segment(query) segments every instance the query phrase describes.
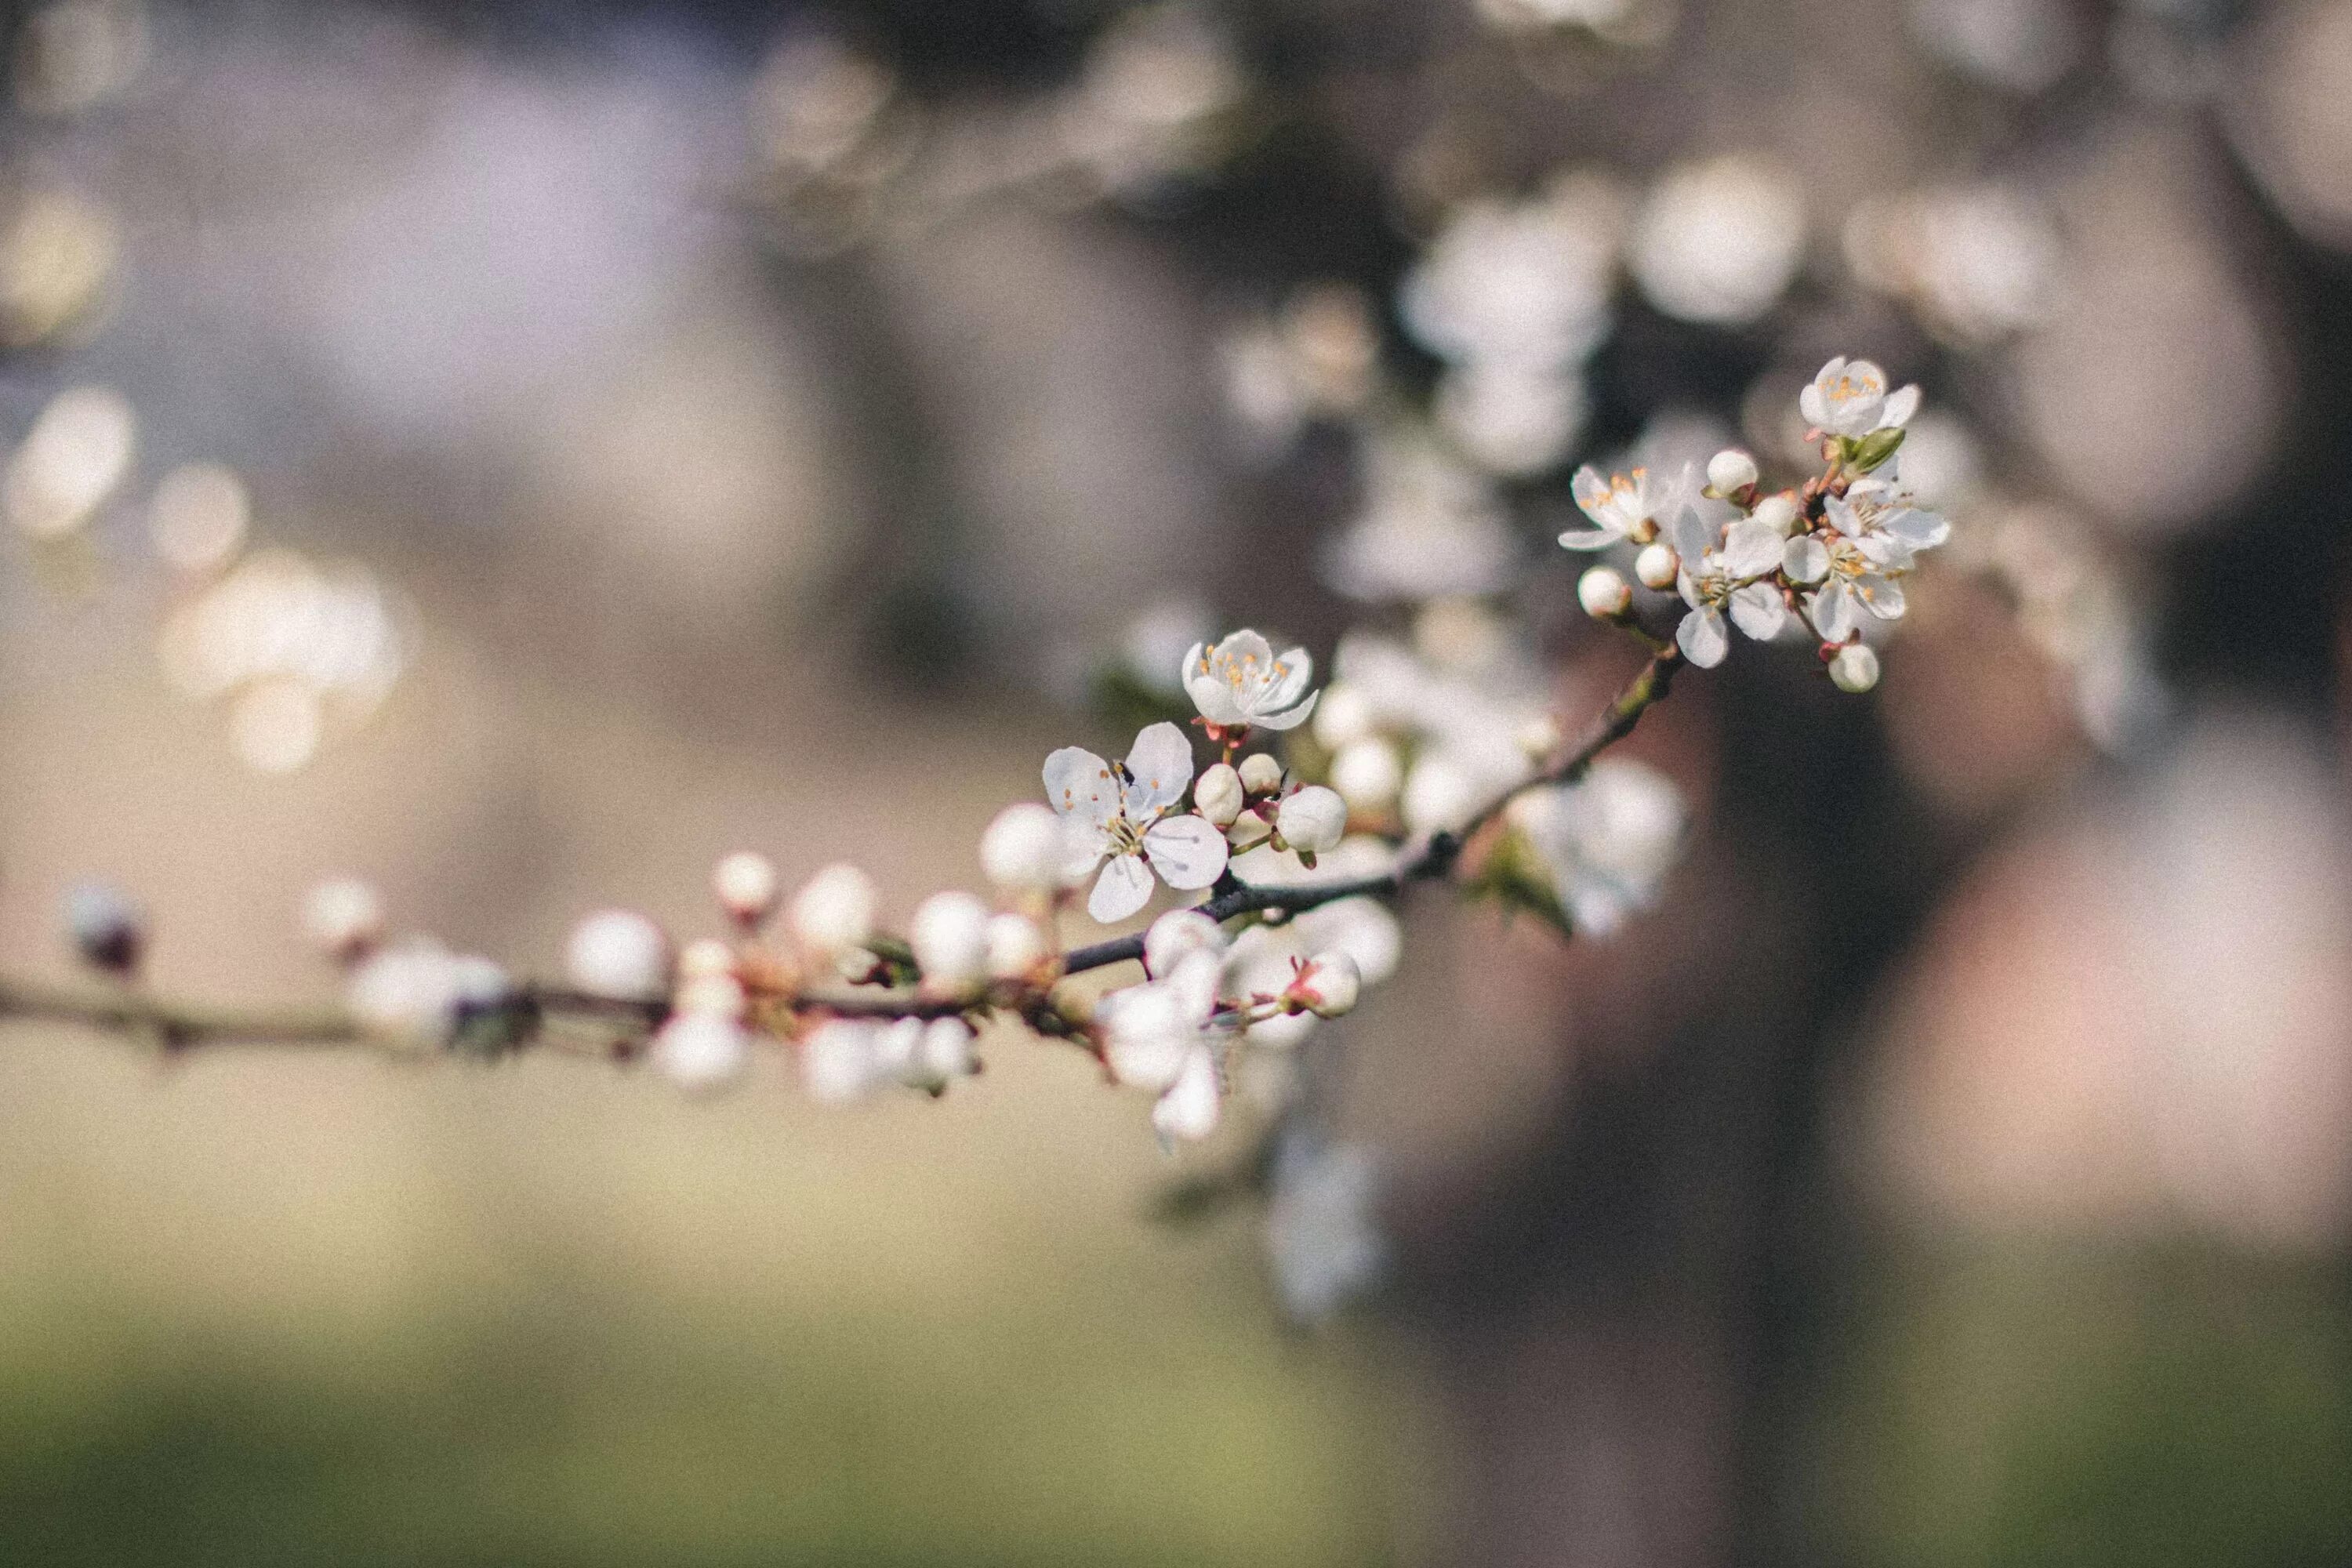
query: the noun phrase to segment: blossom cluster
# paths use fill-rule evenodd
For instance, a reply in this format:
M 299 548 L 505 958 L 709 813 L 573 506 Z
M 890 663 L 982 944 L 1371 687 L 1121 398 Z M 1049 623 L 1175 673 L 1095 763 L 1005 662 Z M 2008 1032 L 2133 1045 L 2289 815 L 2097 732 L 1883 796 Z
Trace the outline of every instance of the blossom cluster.
M 1948 521 L 1919 505 L 1896 479 L 1899 448 L 1921 400 L 1916 384 L 1890 392 L 1884 371 L 1870 361 L 1832 359 L 1801 392 L 1798 406 L 1829 468 L 1801 489 L 1766 491 L 1754 458 L 1738 448 L 1717 452 L 1701 477 L 1694 465 L 1661 479 L 1642 469 L 1605 478 L 1589 466 L 1574 475 L 1572 493 L 1589 525 L 1561 533 L 1560 544 L 1577 552 L 1633 546 L 1634 576 L 1651 590 L 1675 589 L 1685 607 L 1674 634 L 1677 648 L 1696 668 L 1713 668 L 1726 658 L 1734 628 L 1757 641 L 1772 641 L 1793 624 L 1812 632 L 1834 683 L 1846 691 L 1868 690 L 1878 680 L 1878 655 L 1862 639 L 1865 624 L 1900 619 L 1906 605 L 1902 583 L 1921 553 L 1949 540 Z M 1633 587 L 1616 569 L 1601 565 L 1580 581 L 1580 596 L 1587 611 L 1604 619 L 1624 616 L 1633 607 Z

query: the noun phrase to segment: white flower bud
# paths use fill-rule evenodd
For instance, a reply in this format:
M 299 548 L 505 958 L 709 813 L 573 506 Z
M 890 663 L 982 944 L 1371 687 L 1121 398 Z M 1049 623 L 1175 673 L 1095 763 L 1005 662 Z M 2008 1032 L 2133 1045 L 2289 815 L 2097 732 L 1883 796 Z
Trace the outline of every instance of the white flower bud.
M 1766 522 L 1785 537 L 1790 534 L 1798 524 L 1801 511 L 1798 500 L 1792 492 L 1782 491 L 1763 497 L 1757 501 L 1750 514 L 1753 519 Z
M 984 875 L 992 885 L 1009 889 L 1047 891 L 1062 886 L 1068 862 L 1063 821 L 1047 806 L 1033 802 L 1012 804 L 997 814 L 981 837 L 980 856 Z
M 1709 487 L 1719 496 L 1727 497 L 1758 482 L 1759 478 L 1758 467 L 1749 453 L 1737 448 L 1727 448 L 1717 453 L 1708 462 L 1706 471 Z
M 1146 931 L 1144 939 L 1144 961 L 1148 973 L 1157 979 L 1166 979 L 1183 958 L 1193 952 L 1222 952 L 1227 944 L 1227 938 L 1215 921 L 1193 909 L 1171 910 L 1155 920 Z
M 813 954 L 834 955 L 859 947 L 870 938 L 877 895 L 873 881 L 862 869 L 844 862 L 827 867 L 813 876 L 795 897 L 789 911 L 789 922 L 795 939 Z
M 732 974 L 703 974 L 683 979 L 670 1001 L 674 1014 L 701 1014 L 740 1020 L 748 1014 L 748 995 L 740 981 Z
M 1402 764 L 1394 747 L 1383 739 L 1370 736 L 1350 742 L 1337 754 L 1331 765 L 1330 783 L 1350 807 L 1376 812 L 1392 805 L 1402 784 Z
M 322 952 L 339 963 L 353 963 L 381 943 L 385 920 L 381 898 L 371 884 L 354 878 L 338 878 L 316 884 L 306 897 L 303 910 L 303 928 L 310 940 Z
M 1599 565 L 1588 569 L 1578 581 L 1578 595 L 1580 604 L 1588 615 L 1597 619 L 1612 619 L 1624 613 L 1632 605 L 1632 588 L 1621 573 L 1608 566 Z
M 678 956 L 677 971 L 681 982 L 715 976 L 733 978 L 738 962 L 734 951 L 727 942 L 715 938 L 697 938 L 686 945 Z
M 835 1018 L 820 1025 L 801 1042 L 800 1062 L 804 1087 L 812 1099 L 825 1104 L 846 1104 L 865 1097 L 879 1084 L 887 1068 L 881 1047 L 885 1029 L 872 1021 Z M 906 1020 L 919 1031 L 919 1021 Z
M 396 1037 L 413 1044 L 436 1047 L 446 1042 L 455 1024 L 459 1001 L 456 961 L 441 945 L 428 939 L 413 939 L 377 952 L 352 967 L 346 986 L 346 1005 L 363 1027 L 375 1034 Z
M 979 1068 L 973 1050 L 974 1032 L 961 1018 L 949 1017 L 929 1020 L 913 1039 L 906 1059 L 898 1065 L 898 1077 L 906 1086 L 935 1094 L 941 1092 L 956 1079 L 973 1075 Z
M 654 1065 L 679 1089 L 690 1093 L 709 1093 L 730 1087 L 742 1077 L 748 1066 L 751 1037 L 736 1018 L 718 1012 L 693 1011 L 677 1013 L 665 1023 L 654 1038 L 651 1054 Z
M 1641 549 L 1634 563 L 1635 574 L 1643 585 L 1654 590 L 1667 590 L 1675 587 L 1680 569 L 1680 563 L 1674 550 L 1663 542 L 1654 542 Z
M 1325 748 L 1336 752 L 1373 733 L 1375 721 L 1374 705 L 1369 694 L 1360 686 L 1345 681 L 1336 681 L 1325 689 L 1312 721 L 1314 736 Z
M 770 858 L 754 851 L 744 850 L 729 854 L 719 861 L 713 870 L 712 887 L 719 905 L 730 918 L 747 928 L 755 928 L 773 914 L 782 895 L 778 870 Z
M 136 904 L 103 882 L 85 882 L 66 895 L 66 930 L 83 963 L 123 975 L 139 967 L 139 956 L 147 947 L 147 923 Z
M 1048 943 L 1037 923 L 1023 914 L 1007 912 L 991 916 L 985 929 L 986 972 L 989 979 L 1002 981 L 1020 980 L 1033 973 L 1049 954 Z
M 1857 694 L 1869 690 L 1877 684 L 1880 674 L 1880 664 L 1875 652 L 1866 645 L 1856 643 L 1843 647 L 1829 661 L 1829 673 L 1833 683 L 1843 691 Z
M 1200 815 L 1220 828 L 1230 826 L 1239 815 L 1245 803 L 1244 792 L 1239 773 L 1229 764 L 1220 762 L 1203 771 L 1193 785 L 1194 806 Z
M 574 926 L 567 942 L 564 955 L 565 973 L 572 985 L 592 995 L 627 1001 L 656 1001 L 667 992 L 674 958 L 669 939 L 657 924 L 638 912 L 613 908 L 590 914 Z
M 1271 835 L 1272 827 L 1257 809 L 1243 811 L 1227 831 L 1227 838 L 1235 850 L 1243 849 L 1264 841 Z
M 1246 793 L 1252 796 L 1268 795 L 1280 788 L 1283 778 L 1283 769 L 1278 760 L 1269 753 L 1258 752 L 1244 758 L 1239 766 L 1238 776 Z
M 1283 994 L 1320 1017 L 1332 1019 L 1353 1009 L 1360 994 L 1361 975 L 1356 960 L 1344 952 L 1332 951 L 1318 953 L 1301 967 Z
M 1307 785 L 1284 797 L 1277 809 L 1276 828 L 1291 848 L 1311 854 L 1322 853 L 1337 846 L 1344 836 L 1348 818 L 1348 805 L 1336 791 L 1318 785 Z
M 982 900 L 965 891 L 947 891 L 932 895 L 917 907 L 909 925 L 908 937 L 925 991 L 937 994 L 950 994 L 965 991 L 984 978 L 987 972 L 989 910 Z

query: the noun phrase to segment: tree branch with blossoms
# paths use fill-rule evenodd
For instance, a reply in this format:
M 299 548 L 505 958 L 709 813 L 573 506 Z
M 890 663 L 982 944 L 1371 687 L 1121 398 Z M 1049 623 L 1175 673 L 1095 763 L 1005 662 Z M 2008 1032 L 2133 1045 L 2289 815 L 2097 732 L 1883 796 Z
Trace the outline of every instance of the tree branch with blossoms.
M 1606 758 L 1689 666 L 1712 668 L 1728 655 L 1733 631 L 1762 642 L 1809 632 L 1832 683 L 1852 693 L 1876 684 L 1879 659 L 1861 633 L 1903 616 L 1902 579 L 1950 530 L 1900 489 L 1895 463 L 1918 389 L 1890 392 L 1877 365 L 1834 359 L 1799 400 L 1825 467 L 1795 489 L 1766 491 L 1752 457 L 1733 449 L 1670 477 L 1578 470 L 1570 489 L 1588 523 L 1559 537 L 1573 551 L 1626 552 L 1634 582 L 1605 559 L 1582 573 L 1576 591 L 1585 612 L 1639 638 L 1647 660 L 1572 743 L 1548 719 L 1486 702 L 1376 638 L 1342 641 L 1335 683 L 1317 690 L 1312 657 L 1245 630 L 1187 651 L 1176 674 L 1214 760 L 1196 771 L 1195 742 L 1173 721 L 1148 723 L 1118 762 L 1070 746 L 1044 763 L 1045 802 L 1008 805 L 981 837 L 980 861 L 996 899 L 953 889 L 923 900 L 900 935 L 877 925 L 875 883 L 845 862 L 823 868 L 786 900 L 775 864 L 748 850 L 719 861 L 711 885 L 730 930 L 679 947 L 646 916 L 617 909 L 591 913 L 568 937 L 562 984 L 517 981 L 499 964 L 417 937 L 388 942 L 381 900 L 362 882 L 322 883 L 304 910 L 310 936 L 345 971 L 343 1005 L 276 1014 L 203 1007 L 152 995 L 138 981 L 147 931 L 130 901 L 100 887 L 76 890 L 66 913 L 74 945 L 103 984 L 79 990 L 0 979 L 0 1016 L 68 1023 L 147 1041 L 166 1054 L 221 1044 L 379 1048 L 494 1059 L 535 1046 L 624 1062 L 644 1058 L 689 1091 L 731 1085 L 761 1043 L 790 1048 L 813 1097 L 838 1103 L 897 1086 L 938 1094 L 978 1069 L 977 1029 L 998 1018 L 1083 1047 L 1115 1083 L 1149 1091 L 1163 1141 L 1194 1141 L 1215 1129 L 1239 1055 L 1282 1051 L 1394 971 L 1402 931 L 1391 906 L 1415 883 L 1450 881 L 1599 936 L 1652 900 L 1685 828 L 1678 794 L 1643 764 Z M 1060 929 L 1077 910 L 1104 926 L 1140 914 L 1160 884 L 1201 900 L 1161 915 L 1142 931 L 1065 948 Z M 1066 981 L 1134 961 L 1144 979 L 1097 994 Z M 1251 749 L 1313 721 L 1317 748 Z M 1399 742 L 1421 753 L 1400 795 Z M 1679 600 L 1671 637 L 1650 628 Z

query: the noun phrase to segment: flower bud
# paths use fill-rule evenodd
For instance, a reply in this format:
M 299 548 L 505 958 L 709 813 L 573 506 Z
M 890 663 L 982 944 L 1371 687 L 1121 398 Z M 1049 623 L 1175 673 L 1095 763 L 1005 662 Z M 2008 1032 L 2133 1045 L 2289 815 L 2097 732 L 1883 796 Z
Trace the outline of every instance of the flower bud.
M 813 953 L 834 955 L 862 946 L 871 936 L 877 889 L 866 873 L 853 865 L 839 862 L 817 872 L 802 889 L 790 907 L 789 922 L 793 934 L 802 945 Z
M 1791 533 L 1798 524 L 1801 511 L 1798 500 L 1792 492 L 1781 491 L 1759 499 L 1752 509 L 1751 517 L 1768 523 L 1785 537 Z
M 384 922 L 382 900 L 372 884 L 354 878 L 338 878 L 316 884 L 306 897 L 302 915 L 304 932 L 320 951 L 338 963 L 350 963 L 357 961 L 382 942 Z
M 896 1064 L 899 1079 L 908 1087 L 939 1095 L 956 1079 L 973 1075 L 979 1068 L 972 1047 L 975 1036 L 970 1026 L 961 1018 L 946 1017 L 929 1020 L 908 1043 L 906 1059 Z
M 1144 960 L 1147 972 L 1156 979 L 1166 979 L 1183 958 L 1193 952 L 1221 952 L 1228 943 L 1225 935 L 1214 921 L 1194 909 L 1173 910 L 1159 917 L 1147 930 L 1144 938 Z
M 992 885 L 1010 889 L 1048 892 L 1063 885 L 1068 859 L 1062 820 L 1046 805 L 1030 802 L 1011 805 L 997 814 L 981 837 L 980 856 L 984 875 Z
M 65 901 L 65 916 L 68 935 L 79 957 L 92 966 L 119 974 L 127 974 L 136 967 L 146 942 L 145 921 L 137 907 L 119 890 L 102 883 L 84 883 L 70 889 Z
M 992 916 L 986 923 L 984 937 L 986 973 L 991 980 L 1019 981 L 1032 974 L 1049 954 L 1048 943 L 1037 923 L 1023 914 L 1007 912 Z
M 1587 614 L 1597 619 L 1613 619 L 1631 607 L 1633 588 L 1620 573 L 1605 564 L 1589 568 L 1578 581 L 1578 598 Z
M 1231 826 L 1244 805 L 1244 792 L 1240 775 L 1233 766 L 1220 762 L 1204 770 L 1193 785 L 1194 806 L 1200 815 L 1220 828 Z
M 1869 690 L 1877 684 L 1880 674 L 1879 660 L 1874 651 L 1864 644 L 1853 643 L 1841 647 L 1830 659 L 1828 667 L 1831 679 L 1843 691 L 1857 694 Z
M 1262 842 L 1271 836 L 1272 827 L 1257 809 L 1243 811 L 1227 831 L 1228 841 L 1235 850 L 1244 849 Z
M 738 962 L 734 951 L 724 942 L 715 938 L 698 938 L 685 945 L 677 960 L 677 972 L 681 982 L 717 976 L 733 978 Z
M 908 937 L 925 991 L 937 994 L 951 994 L 964 991 L 983 979 L 987 972 L 989 909 L 980 899 L 965 891 L 947 891 L 932 895 L 917 907 L 909 925 Z
M 1644 544 L 1640 554 L 1633 557 L 1633 575 L 1641 579 L 1643 587 L 1663 590 L 1673 587 L 1683 568 L 1682 558 L 1675 553 L 1673 545 L 1665 544 Z
M 1337 792 L 1320 785 L 1306 785 L 1282 799 L 1277 811 L 1276 828 L 1292 849 L 1309 854 L 1318 854 L 1338 846 L 1344 834 L 1348 818 L 1348 805 Z
M 1717 453 L 1708 462 L 1706 471 L 1709 487 L 1717 496 L 1727 497 L 1758 482 L 1759 478 L 1758 467 L 1749 453 L 1737 448 L 1727 448 Z
M 747 850 L 729 854 L 716 864 L 711 883 L 719 903 L 730 917 L 746 929 L 755 929 L 773 914 L 782 895 L 778 869 L 767 856 Z
M 567 942 L 564 958 L 566 974 L 572 984 L 589 994 L 618 1000 L 652 1002 L 661 999 L 668 989 L 673 964 L 671 942 L 660 927 L 646 916 L 631 910 L 614 909 L 591 913 L 574 927 Z
M 730 1086 L 743 1076 L 748 1065 L 751 1038 L 738 1019 L 720 1013 L 686 1010 L 670 1017 L 656 1034 L 651 1050 L 653 1064 L 679 1089 L 690 1093 L 711 1093 Z
M 1360 686 L 1346 681 L 1335 681 L 1325 689 L 1312 719 L 1314 737 L 1327 749 L 1336 752 L 1372 733 L 1374 727 L 1374 707 L 1369 693 Z
M 395 1037 L 410 1044 L 436 1047 L 446 1042 L 455 1025 L 458 1002 L 455 959 L 435 941 L 415 938 L 377 951 L 353 966 L 346 982 L 346 1005 L 363 1027 L 374 1034 Z
M 1244 758 L 1239 766 L 1238 776 L 1245 792 L 1252 796 L 1269 795 L 1281 787 L 1284 771 L 1279 762 L 1270 753 L 1257 752 Z
M 1337 1017 L 1353 1009 L 1359 997 L 1362 980 L 1357 961 L 1344 952 L 1320 952 L 1302 964 L 1283 994 L 1285 998 L 1324 1018 Z
M 1383 810 L 1393 804 L 1402 786 L 1402 765 L 1394 747 L 1381 738 L 1370 736 L 1349 743 L 1332 761 L 1329 782 L 1349 806 L 1373 812 Z

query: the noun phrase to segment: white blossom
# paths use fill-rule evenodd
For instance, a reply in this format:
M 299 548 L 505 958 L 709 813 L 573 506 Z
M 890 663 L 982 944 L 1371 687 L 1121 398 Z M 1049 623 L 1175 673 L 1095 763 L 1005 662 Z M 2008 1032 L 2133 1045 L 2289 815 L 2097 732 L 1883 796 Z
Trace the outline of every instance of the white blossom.
M 990 917 L 985 927 L 985 966 L 988 978 L 999 981 L 1018 981 L 1030 976 L 1047 957 L 1051 949 L 1045 934 L 1036 922 L 1020 912 L 1002 912 Z
M 825 867 L 810 879 L 795 897 L 787 915 L 792 932 L 803 947 L 813 955 L 836 956 L 856 950 L 871 938 L 877 891 L 871 879 L 860 868 L 844 862 Z
M 1354 684 L 1336 679 L 1324 689 L 1313 721 L 1313 732 L 1319 744 L 1335 752 L 1356 742 L 1370 737 L 1377 728 L 1376 707 L 1371 696 Z
M 1222 1068 L 1214 1054 L 1202 1047 L 1189 1054 L 1178 1077 L 1154 1105 L 1151 1119 L 1155 1130 L 1165 1142 L 1199 1141 L 1213 1132 L 1221 1119 L 1223 1089 Z
M 1770 525 L 1748 517 L 1723 528 L 1695 505 L 1686 505 L 1668 523 L 1669 534 L 1683 565 L 1677 585 L 1688 609 L 1677 628 L 1676 642 L 1685 657 L 1698 668 L 1720 665 L 1730 646 L 1725 614 L 1748 636 L 1764 641 L 1777 635 L 1785 620 L 1785 605 L 1778 587 L 1759 580 L 1781 565 L 1783 540 Z
M 1277 1150 L 1264 1236 L 1277 1289 L 1290 1315 L 1303 1322 L 1317 1322 L 1374 1283 L 1386 1263 L 1387 1250 L 1372 1214 L 1379 1189 L 1378 1170 L 1369 1151 L 1355 1145 L 1326 1145 L 1295 1136 L 1285 1138 Z
M 1197 643 L 1188 651 L 1182 667 L 1184 686 L 1202 717 L 1213 724 L 1230 729 L 1253 726 L 1279 731 L 1290 730 L 1309 718 L 1317 697 L 1307 689 L 1313 676 L 1313 659 L 1299 647 L 1276 657 L 1265 638 L 1252 630 L 1229 635 L 1213 647 Z
M 983 901 L 966 891 L 945 891 L 930 896 L 916 908 L 908 926 L 908 939 L 925 991 L 934 994 L 956 994 L 975 985 L 987 975 L 989 909 Z
M 1166 976 L 1110 994 L 1097 1006 L 1097 1022 L 1103 1032 L 1106 1063 L 1118 1081 L 1158 1093 L 1152 1121 L 1164 1140 L 1192 1140 L 1207 1136 L 1218 1122 L 1223 1092 L 1223 1049 L 1232 1030 L 1221 1021 L 1217 992 L 1223 962 L 1216 952 L 1200 949 L 1183 954 Z
M 1156 979 L 1171 975 L 1179 963 L 1195 952 L 1222 952 L 1227 944 L 1227 938 L 1217 922 L 1200 911 L 1187 909 L 1169 911 L 1154 921 L 1145 932 L 1143 960 L 1148 973 Z
M 1788 540 L 1782 564 L 1791 582 L 1823 584 L 1805 600 L 1807 614 L 1819 636 L 1830 643 L 1843 642 L 1853 635 L 1863 610 L 1880 620 L 1899 619 L 1906 604 L 1898 578 L 1913 565 L 1917 552 L 1941 544 L 1949 537 L 1949 523 L 1939 515 L 1916 509 L 1884 481 L 1864 479 L 1851 485 L 1845 497 L 1832 495 L 1824 499 L 1824 530 Z
M 1640 542 L 1652 535 L 1660 509 L 1664 481 L 1654 484 L 1646 468 L 1636 468 L 1630 473 L 1605 477 L 1589 464 L 1579 468 L 1571 478 L 1571 495 L 1592 526 L 1561 532 L 1558 541 L 1565 548 L 1581 551 L 1600 550 L 1630 540 Z
M 1031 801 L 1010 805 L 997 814 L 982 835 L 979 851 L 983 872 L 992 886 L 1024 891 L 1051 891 L 1062 886 L 1072 852 L 1064 819 L 1047 807 Z
M 1348 815 L 1347 804 L 1338 793 L 1322 785 L 1307 785 L 1284 797 L 1278 805 L 1276 826 L 1285 841 L 1294 849 L 1315 855 L 1336 847 L 1344 836 Z
M 1916 414 L 1921 396 L 1918 387 L 1909 384 L 1890 395 L 1885 373 L 1874 362 L 1839 357 L 1831 359 L 1800 395 L 1800 411 L 1809 424 L 1826 434 L 1855 440 L 1883 428 L 1902 426 Z
M 1395 913 L 1385 904 L 1371 897 L 1357 896 L 1333 901 L 1299 913 L 1288 924 L 1304 951 L 1345 952 L 1355 963 L 1363 984 L 1377 985 L 1393 976 L 1402 959 L 1402 931 Z
M 1394 745 L 1382 738 L 1370 736 L 1348 743 L 1332 760 L 1329 782 L 1350 807 L 1377 813 L 1394 804 L 1402 784 L 1402 767 Z
M 613 909 L 593 912 L 576 923 L 566 943 L 564 961 L 567 977 L 573 985 L 591 994 L 627 1001 L 657 1001 L 667 993 L 673 967 L 673 949 L 667 934 L 652 920 L 633 910 Z
M 732 1084 L 742 1076 L 748 1066 L 751 1038 L 740 1021 L 723 1013 L 698 1011 L 679 1012 L 665 1022 L 652 1042 L 651 1058 L 655 1067 L 680 1089 L 689 1092 L 711 1092 Z
M 1087 901 L 1087 912 L 1105 923 L 1126 919 L 1151 900 L 1151 874 L 1156 870 L 1171 889 L 1206 888 L 1225 869 L 1225 837 L 1203 817 L 1171 811 L 1192 781 L 1192 745 L 1175 725 L 1163 722 L 1146 727 L 1118 768 L 1078 746 L 1066 746 L 1045 760 L 1045 798 L 1071 824 L 1076 850 L 1069 868 L 1080 873 L 1108 856 Z
M 908 1060 L 920 1042 L 924 1020 L 908 1018 L 889 1021 L 836 1018 L 819 1024 L 802 1042 L 800 1059 L 804 1088 L 814 1100 L 840 1106 L 864 1099 L 893 1079 L 893 1062 Z
M 1363 978 L 1355 959 L 1343 951 L 1318 952 L 1302 963 L 1283 994 L 1321 1018 L 1338 1017 L 1352 1010 L 1360 996 Z
M 1635 759 L 1603 755 L 1577 784 L 1531 790 L 1513 801 L 1508 819 L 1526 834 L 1552 873 L 1556 890 L 1578 929 L 1599 938 L 1612 933 L 1633 913 L 1651 906 L 1678 854 L 1686 827 L 1686 811 L 1680 791 L 1663 773 Z

